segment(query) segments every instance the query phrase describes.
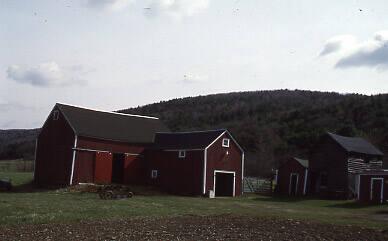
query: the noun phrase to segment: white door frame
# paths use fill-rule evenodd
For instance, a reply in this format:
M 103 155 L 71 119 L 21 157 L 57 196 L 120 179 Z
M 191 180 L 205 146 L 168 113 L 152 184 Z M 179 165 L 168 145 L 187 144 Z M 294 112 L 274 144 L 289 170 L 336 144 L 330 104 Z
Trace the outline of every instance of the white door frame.
M 380 203 L 384 202 L 383 201 L 384 187 L 384 178 L 371 178 L 371 183 L 370 196 L 370 200 L 372 200 L 373 196 L 373 182 L 376 181 L 381 181 L 380 199 Z
M 299 173 L 290 173 L 290 177 L 289 188 L 289 195 L 291 195 L 292 185 L 291 187 L 292 182 L 291 179 L 292 181 L 292 176 L 296 176 L 297 178 L 295 186 L 296 185 L 295 191 L 295 195 L 297 195 L 299 180 Z
M 233 197 L 235 197 L 235 188 L 236 176 L 234 171 L 230 171 L 218 170 L 214 170 L 213 182 L 213 186 L 214 196 L 216 193 L 216 173 L 224 173 L 233 174 Z

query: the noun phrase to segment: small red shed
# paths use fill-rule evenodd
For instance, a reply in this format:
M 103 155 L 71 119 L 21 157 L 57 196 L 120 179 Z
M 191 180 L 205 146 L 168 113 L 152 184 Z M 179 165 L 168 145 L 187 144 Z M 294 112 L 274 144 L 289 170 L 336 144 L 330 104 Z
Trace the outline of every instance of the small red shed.
M 57 103 L 46 120 L 37 139 L 34 179 L 37 184 L 45 186 L 69 185 L 86 182 L 105 183 L 144 183 L 145 171 L 144 150 L 153 144 L 155 132 L 168 130 L 158 118 L 153 117 L 125 114 L 95 110 Z
M 293 196 L 299 196 L 306 195 L 309 184 L 308 174 L 309 170 L 309 164 L 308 160 L 301 159 L 299 158 L 293 157 L 288 159 L 280 166 L 278 170 L 276 184 L 277 182 L 276 191 L 281 194 Z
M 373 203 L 375 204 L 380 203 L 384 203 L 388 202 L 388 170 L 381 170 L 379 171 L 373 170 L 369 171 L 365 171 L 358 174 L 356 178 L 357 192 L 357 200 L 364 203 Z
M 244 165 L 244 151 L 227 130 L 221 130 L 200 131 L 169 133 L 156 133 L 155 138 L 155 144 L 152 150 L 147 152 L 148 172 L 151 184 L 158 186 L 171 193 L 189 195 L 205 195 L 212 191 L 218 196 L 240 196 L 242 193 L 242 185 Z

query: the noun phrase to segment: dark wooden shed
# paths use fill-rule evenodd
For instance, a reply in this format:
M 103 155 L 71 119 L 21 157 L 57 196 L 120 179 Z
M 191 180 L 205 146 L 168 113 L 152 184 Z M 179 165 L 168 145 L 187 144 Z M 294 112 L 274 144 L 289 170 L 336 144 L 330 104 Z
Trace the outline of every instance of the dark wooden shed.
M 335 198 L 352 198 L 356 196 L 356 177 L 358 173 L 368 170 L 381 170 L 383 163 L 383 153 L 377 148 L 363 138 L 355 137 L 347 137 L 338 135 L 331 133 L 326 133 L 319 141 L 312 150 L 310 158 L 310 170 L 311 184 L 310 193 L 318 195 L 322 197 Z
M 309 161 L 301 158 L 291 157 L 284 162 L 279 168 L 277 173 L 276 188 L 276 192 L 280 194 L 294 196 L 301 196 L 306 195 L 308 189 L 309 181 L 308 175 L 309 165 Z
M 69 185 L 86 182 L 107 183 L 144 183 L 145 173 L 144 150 L 153 144 L 155 132 L 168 130 L 158 118 L 145 116 L 133 115 L 95 110 L 57 103 L 54 107 L 43 126 L 37 140 L 34 179 L 37 184 L 46 186 Z
M 155 137 L 155 144 L 153 149 L 147 152 L 148 168 L 148 174 L 150 178 L 150 183 L 172 193 L 190 195 L 207 195 L 209 191 L 214 191 L 215 196 L 238 196 L 242 194 L 242 185 L 244 165 L 244 153 L 242 149 L 232 136 L 227 130 L 213 130 L 209 131 L 180 132 L 176 133 L 157 133 Z

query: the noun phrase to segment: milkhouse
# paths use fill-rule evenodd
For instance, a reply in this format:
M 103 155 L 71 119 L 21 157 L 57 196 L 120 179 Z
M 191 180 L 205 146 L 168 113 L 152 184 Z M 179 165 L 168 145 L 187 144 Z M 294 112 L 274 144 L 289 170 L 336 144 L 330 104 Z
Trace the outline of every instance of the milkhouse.
M 242 193 L 242 185 L 244 165 L 244 153 L 242 149 L 232 136 L 227 130 L 212 130 L 210 131 L 202 131 L 167 133 L 156 133 L 155 138 L 155 143 L 153 149 L 147 153 L 148 167 L 148 174 L 151 178 L 150 183 L 157 186 L 166 191 L 171 193 L 189 195 L 207 195 L 211 190 L 217 196 L 240 196 Z
M 56 104 L 49 115 L 42 128 L 37 139 L 34 179 L 37 184 L 46 186 L 69 185 L 88 182 L 101 183 L 143 183 L 145 168 L 143 151 L 153 143 L 155 133 L 168 130 L 158 118 L 145 116 L 132 115 L 88 109 L 64 104 Z
M 316 194 L 322 196 L 334 198 L 355 198 L 359 200 L 370 201 L 383 200 L 384 190 L 388 184 L 385 184 L 385 173 L 382 168 L 383 164 L 383 153 L 369 142 L 362 138 L 356 137 L 347 137 L 338 135 L 331 133 L 326 133 L 320 140 L 311 153 L 310 161 L 311 181 L 311 186 L 310 190 L 312 194 Z
M 309 180 L 308 176 L 309 172 L 309 161 L 301 158 L 291 157 L 286 160 L 283 164 L 281 164 L 278 170 L 276 183 L 277 183 L 276 189 L 277 193 L 285 195 L 296 196 L 301 196 L 306 195 L 309 185 Z

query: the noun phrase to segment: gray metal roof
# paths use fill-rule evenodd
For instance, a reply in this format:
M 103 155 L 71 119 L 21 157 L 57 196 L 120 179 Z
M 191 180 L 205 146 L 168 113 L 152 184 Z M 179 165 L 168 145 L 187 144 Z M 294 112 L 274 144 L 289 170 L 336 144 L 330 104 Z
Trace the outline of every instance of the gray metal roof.
M 300 163 L 303 167 L 308 168 L 309 166 L 309 161 L 304 159 L 299 159 L 301 158 L 294 157 L 294 159 Z
M 155 132 L 168 131 L 168 129 L 158 118 L 145 116 L 133 115 L 110 112 L 95 110 L 58 103 L 56 105 L 65 117 L 75 132 L 76 135 L 101 139 L 133 143 L 153 143 Z
M 344 148 L 347 152 L 351 152 L 365 154 L 382 156 L 384 155 L 380 150 L 364 139 L 359 137 L 348 137 L 342 136 L 328 132 L 327 134 L 335 141 Z
M 188 132 L 162 133 L 156 133 L 155 138 L 155 148 L 158 149 L 204 149 L 210 144 L 218 137 L 226 131 L 224 128 L 219 130 L 197 131 Z

